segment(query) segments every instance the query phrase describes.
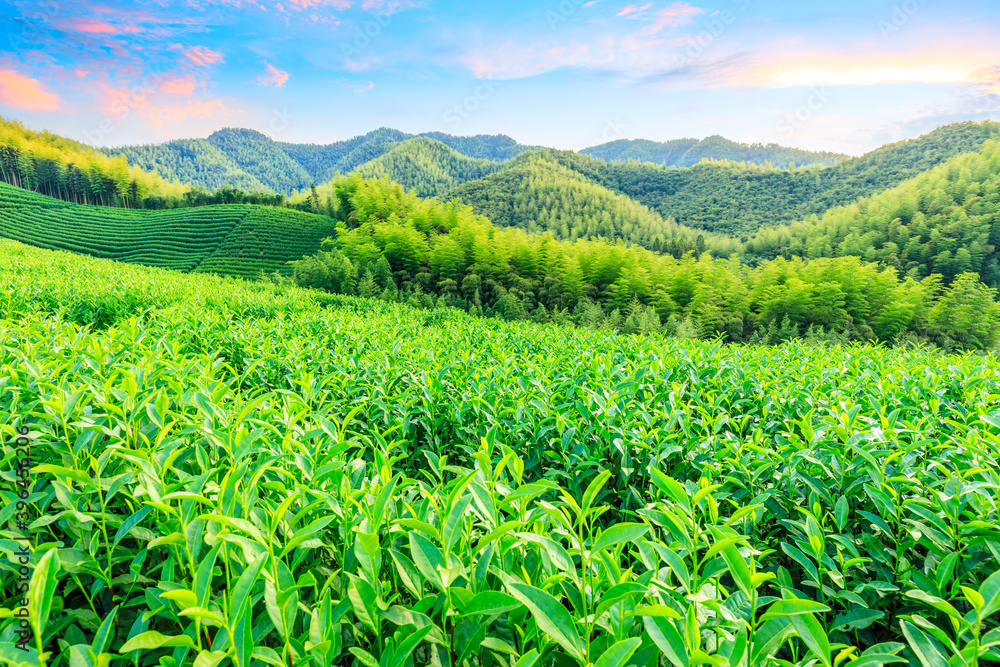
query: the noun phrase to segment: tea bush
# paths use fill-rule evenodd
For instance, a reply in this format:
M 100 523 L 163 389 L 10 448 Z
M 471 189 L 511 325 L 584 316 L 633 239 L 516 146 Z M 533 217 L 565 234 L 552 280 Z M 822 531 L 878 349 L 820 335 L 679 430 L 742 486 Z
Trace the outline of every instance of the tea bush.
M 318 252 L 322 239 L 335 233 L 334 222 L 326 217 L 280 208 L 246 205 L 224 205 L 166 210 L 135 210 L 73 204 L 0 183 L 0 236 L 47 249 L 69 251 L 124 262 L 185 271 L 197 270 L 242 277 L 254 277 L 261 271 L 291 273 L 288 262 Z
M 2 243 L 0 251 L 0 418 L 4 431 L 0 549 L 4 609 L 0 658 L 10 664 L 214 666 L 593 665 L 597 667 L 716 665 L 978 665 L 998 661 L 1000 368 L 991 355 L 943 355 L 929 350 L 790 344 L 778 347 L 727 346 L 472 318 L 461 313 L 435 317 L 401 306 L 200 275 L 186 275 Z M 18 539 L 32 540 L 26 640 L 20 636 Z M 18 477 L 18 428 L 28 429 L 31 473 Z

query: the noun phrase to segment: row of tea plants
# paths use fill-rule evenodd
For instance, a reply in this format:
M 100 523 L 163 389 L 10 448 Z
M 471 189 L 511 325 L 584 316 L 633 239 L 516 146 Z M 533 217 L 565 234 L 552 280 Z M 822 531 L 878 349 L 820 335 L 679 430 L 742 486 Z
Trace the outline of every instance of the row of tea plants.
M 959 667 L 1000 661 L 998 483 L 1000 367 L 991 356 L 949 356 L 921 349 L 788 345 L 772 348 L 693 343 L 487 320 L 200 275 L 185 275 L 0 243 L 0 417 L 5 434 L 0 537 L 3 608 L 0 659 L 12 665 L 214 667 L 337 665 L 558 666 L 817 665 Z M 27 618 L 20 617 L 19 548 L 25 534 L 32 543 Z M 16 442 L 17 428 L 28 430 L 30 473 Z

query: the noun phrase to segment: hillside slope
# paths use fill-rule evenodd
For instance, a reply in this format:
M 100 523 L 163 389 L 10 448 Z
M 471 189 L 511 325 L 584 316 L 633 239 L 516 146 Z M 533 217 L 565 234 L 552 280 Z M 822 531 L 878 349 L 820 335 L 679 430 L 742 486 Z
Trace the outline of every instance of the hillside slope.
M 589 159 L 573 153 L 548 149 L 520 157 L 497 173 L 455 188 L 444 196 L 444 200 L 460 200 L 498 225 L 517 227 L 529 232 L 551 232 L 556 239 L 591 239 L 601 237 L 614 241 L 618 239 L 678 256 L 690 250 L 711 248 L 715 254 L 724 256 L 739 250 L 738 244 L 727 238 L 687 228 L 665 219 L 639 202 L 605 188 L 565 165 L 564 160 Z
M 160 173 L 163 177 L 214 190 L 227 184 L 248 191 L 267 191 L 285 194 L 331 180 L 336 173 L 347 173 L 386 154 L 401 143 L 420 137 L 439 141 L 463 156 L 475 159 L 497 161 L 506 160 L 538 147 L 524 146 L 504 135 L 479 135 L 472 137 L 459 137 L 437 132 L 415 135 L 387 128 L 381 128 L 353 138 L 328 144 L 304 144 L 276 141 L 256 131 L 236 128 L 227 128 L 216 132 L 205 139 L 181 140 L 152 145 L 116 147 L 102 150 L 107 155 L 125 155 L 129 162 Z
M 72 204 L 0 183 L 0 236 L 42 248 L 64 250 L 125 262 L 189 271 L 195 270 L 251 277 L 262 271 L 287 273 L 291 270 L 287 263 L 318 251 L 322 239 L 335 233 L 334 222 L 325 217 L 279 208 L 244 205 L 210 206 L 159 211 L 138 211 Z
M 831 166 L 847 160 L 850 156 L 829 152 L 817 152 L 785 147 L 774 144 L 747 144 L 735 142 L 717 135 L 702 140 L 692 139 L 679 139 L 666 142 L 658 142 L 646 140 L 619 140 L 582 150 L 581 153 L 610 162 L 635 160 L 666 166 L 691 167 L 705 159 L 726 160 L 760 165 L 771 164 L 777 167 L 788 167 L 790 163 L 800 166 Z
M 241 167 L 207 139 L 174 140 L 165 144 L 122 147 L 120 151 L 130 163 L 148 171 L 157 171 L 183 183 L 213 191 L 226 185 L 248 192 L 267 191 L 271 189 Z
M 387 153 L 359 167 L 356 172 L 365 177 L 376 178 L 388 178 L 401 185 L 408 190 L 415 189 L 418 195 L 427 197 L 441 195 L 463 183 L 481 178 L 497 171 L 502 167 L 502 163 L 489 160 L 470 158 L 457 152 L 440 141 L 424 137 L 419 137 L 397 144 Z
M 609 189 L 632 198 L 656 211 L 665 218 L 674 218 L 679 224 L 746 238 L 764 227 L 795 221 L 888 189 L 959 154 L 978 150 L 985 142 L 1000 136 L 1000 122 L 960 123 L 943 127 L 921 137 L 885 146 L 863 156 L 824 169 L 782 170 L 741 163 L 702 163 L 688 170 L 637 163 L 609 163 L 569 153 L 557 154 L 561 163 Z
M 856 256 L 891 267 L 915 279 L 938 273 L 947 281 L 964 272 L 977 272 L 987 285 L 1000 286 L 1000 257 L 996 251 L 1000 242 L 1000 140 L 986 143 L 979 152 L 960 155 L 887 191 L 829 211 L 821 218 L 813 217 L 790 226 L 762 230 L 747 243 L 747 254 L 763 259 L 778 256 L 825 257 Z

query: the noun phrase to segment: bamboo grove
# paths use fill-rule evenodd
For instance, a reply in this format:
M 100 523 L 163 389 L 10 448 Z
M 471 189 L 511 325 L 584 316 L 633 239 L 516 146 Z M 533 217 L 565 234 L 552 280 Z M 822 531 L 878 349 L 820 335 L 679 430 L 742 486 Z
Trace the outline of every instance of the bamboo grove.
M 337 293 L 404 302 L 421 308 L 454 307 L 481 315 L 586 326 L 635 333 L 663 333 L 690 337 L 775 343 L 808 335 L 845 340 L 924 340 L 949 348 L 992 349 L 1000 331 L 1000 312 L 994 290 L 983 285 L 975 273 L 960 274 L 947 285 L 940 276 L 898 278 L 896 270 L 848 257 L 764 261 L 752 269 L 735 256 L 725 259 L 693 254 L 678 258 L 603 240 L 561 241 L 511 228 L 499 229 L 464 205 L 421 199 L 386 180 L 370 181 L 354 175 L 336 180 L 316 197 L 328 201 L 326 212 L 339 220 L 337 234 L 329 239 L 326 250 L 294 264 L 296 283 Z

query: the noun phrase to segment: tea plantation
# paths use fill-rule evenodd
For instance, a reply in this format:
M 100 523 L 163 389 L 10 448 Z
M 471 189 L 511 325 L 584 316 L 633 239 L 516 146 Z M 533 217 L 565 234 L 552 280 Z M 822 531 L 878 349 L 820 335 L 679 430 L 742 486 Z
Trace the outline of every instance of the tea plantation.
M 260 271 L 290 273 L 287 262 L 317 252 L 323 238 L 333 235 L 336 225 L 328 218 L 286 209 L 244 205 L 211 206 L 160 211 L 133 210 L 72 204 L 0 183 L 0 236 L 47 249 L 70 251 L 118 261 L 174 269 L 186 272 L 196 270 L 254 278 Z
M 935 667 L 995 664 L 1000 658 L 1000 516 L 1000 365 L 991 355 L 950 356 L 922 349 L 788 345 L 773 348 L 713 345 L 473 318 L 204 275 L 187 275 L 2 242 L 0 246 L 0 412 L 5 433 L 0 571 L 5 610 L 27 596 L 29 618 L 2 618 L 0 658 L 11 664 L 73 666 L 439 665 L 496 666 L 878 665 L 899 663 Z M 225 219 L 221 208 L 217 225 L 261 238 L 261 219 Z M 18 552 L 30 543 L 30 579 L 22 583 Z

